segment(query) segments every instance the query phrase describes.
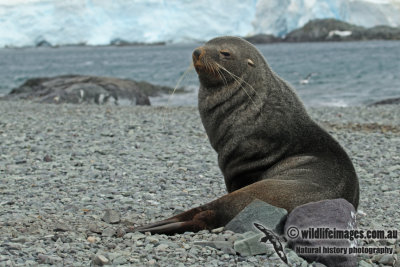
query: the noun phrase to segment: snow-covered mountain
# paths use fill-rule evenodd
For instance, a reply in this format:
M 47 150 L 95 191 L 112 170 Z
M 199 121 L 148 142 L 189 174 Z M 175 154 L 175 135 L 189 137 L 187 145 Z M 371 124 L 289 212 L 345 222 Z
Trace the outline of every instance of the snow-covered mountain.
M 108 44 L 113 40 L 120 39 L 131 42 L 188 42 L 198 40 L 206 40 L 219 35 L 235 35 L 246 36 L 258 33 L 269 33 L 281 36 L 294 29 L 302 26 L 311 19 L 320 18 L 333 18 L 368 27 L 378 25 L 400 26 L 400 0 L 239 0 L 200 0 L 196 1 L 184 0 L 112 0 L 0 0 L 0 47 L 9 46 L 32 46 L 44 40 L 53 45 L 75 44 L 102 45 Z

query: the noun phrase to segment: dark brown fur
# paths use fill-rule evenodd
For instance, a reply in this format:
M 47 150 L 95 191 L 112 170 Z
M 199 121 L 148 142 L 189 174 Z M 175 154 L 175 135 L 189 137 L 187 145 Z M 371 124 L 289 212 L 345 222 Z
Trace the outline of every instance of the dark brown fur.
M 156 233 L 173 233 L 215 228 L 226 224 L 247 205 L 256 198 L 291 211 L 296 207 L 306 203 L 326 199 L 345 198 L 357 208 L 359 197 L 358 180 L 353 166 L 347 154 L 335 140 L 309 117 L 302 103 L 289 85 L 272 71 L 259 51 L 245 40 L 235 37 L 220 37 L 209 41 L 193 53 L 193 61 L 201 83 L 199 93 L 199 109 L 202 121 L 212 146 L 218 154 L 218 162 L 224 176 L 228 194 L 212 202 L 160 222 L 138 228 L 139 231 L 148 231 Z

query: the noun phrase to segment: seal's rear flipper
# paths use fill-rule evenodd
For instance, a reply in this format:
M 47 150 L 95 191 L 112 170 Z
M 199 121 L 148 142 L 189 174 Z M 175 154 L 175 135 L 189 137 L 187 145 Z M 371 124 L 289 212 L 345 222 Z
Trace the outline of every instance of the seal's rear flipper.
M 203 205 L 202 207 L 195 208 L 177 215 L 168 219 L 146 225 L 135 228 L 134 231 L 143 232 L 149 232 L 155 234 L 157 233 L 168 234 L 182 233 L 190 231 L 191 232 L 195 232 L 206 229 L 213 229 L 213 222 L 215 218 L 215 211 L 205 209 Z
M 331 199 L 344 197 L 328 187 L 307 181 L 295 180 L 282 180 L 268 179 L 254 183 L 223 196 L 222 197 L 202 206 L 187 211 L 165 220 L 158 222 L 135 228 L 133 231 L 169 234 L 179 233 L 183 233 L 188 231 L 195 232 L 202 230 L 211 230 L 219 227 L 224 226 L 249 204 L 255 199 L 259 199 L 277 207 L 283 208 L 289 211 L 300 205 L 325 199 Z

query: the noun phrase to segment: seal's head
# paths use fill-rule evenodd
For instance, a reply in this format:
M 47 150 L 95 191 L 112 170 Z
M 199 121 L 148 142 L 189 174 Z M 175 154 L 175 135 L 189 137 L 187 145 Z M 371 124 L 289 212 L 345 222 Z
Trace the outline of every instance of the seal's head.
M 200 83 L 207 88 L 217 87 L 227 85 L 235 81 L 239 77 L 243 78 L 248 72 L 252 71 L 260 65 L 264 65 L 265 62 L 262 56 L 254 46 L 248 42 L 238 37 L 225 36 L 216 38 L 209 41 L 203 46 L 196 48 L 193 52 L 192 56 L 194 66 L 199 77 Z

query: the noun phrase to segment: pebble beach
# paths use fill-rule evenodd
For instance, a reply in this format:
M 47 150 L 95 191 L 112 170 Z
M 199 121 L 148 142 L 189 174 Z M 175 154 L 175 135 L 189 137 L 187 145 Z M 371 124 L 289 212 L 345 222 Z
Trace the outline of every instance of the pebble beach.
M 93 265 L 140 266 L 285 266 L 276 254 L 242 257 L 229 248 L 219 249 L 212 246 L 217 241 L 227 241 L 232 243 L 242 237 L 238 234 L 220 229 L 171 236 L 143 234 L 129 231 L 133 227 L 166 218 L 219 197 L 226 193 L 224 181 L 217 164 L 217 155 L 210 146 L 196 107 L 108 106 L 61 104 L 43 104 L 21 101 L 0 101 L 0 266 L 88 266 Z M 309 108 L 310 115 L 340 142 L 351 158 L 358 174 L 360 185 L 360 203 L 357 216 L 359 229 L 400 229 L 400 107 L 393 105 L 374 106 Z M 359 266 L 400 266 L 400 239 L 394 240 L 361 240 L 359 246 L 385 246 L 394 248 L 394 255 L 378 255 L 362 254 L 358 256 Z M 310 266 L 292 251 L 286 250 L 290 262 L 297 266 Z

